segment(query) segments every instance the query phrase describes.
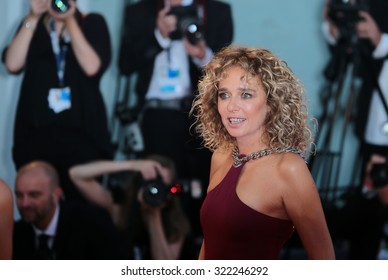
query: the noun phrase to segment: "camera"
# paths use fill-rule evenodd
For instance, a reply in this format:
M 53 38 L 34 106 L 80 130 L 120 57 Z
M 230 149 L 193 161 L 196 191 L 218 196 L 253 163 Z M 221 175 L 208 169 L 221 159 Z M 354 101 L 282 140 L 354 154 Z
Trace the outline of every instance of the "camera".
M 169 15 L 173 15 L 177 17 L 177 30 L 170 34 L 171 39 L 179 39 L 183 36 L 186 37 L 189 42 L 194 45 L 198 43 L 203 37 L 203 25 L 198 15 L 198 11 L 194 5 L 187 6 L 172 6 L 168 14 Z
M 70 6 L 68 0 L 52 0 L 51 4 L 52 8 L 55 12 L 61 13 L 65 13 L 69 10 Z
M 348 0 L 331 0 L 329 4 L 329 10 L 328 15 L 331 20 L 336 24 L 342 37 L 346 39 L 351 38 L 356 34 L 356 24 L 362 19 L 359 15 L 359 11 L 367 11 L 367 5 L 365 1 L 359 0 L 352 2 Z
M 168 201 L 172 196 L 181 193 L 182 189 L 180 184 L 176 184 L 171 186 L 166 185 L 163 181 L 159 175 L 156 179 L 152 180 L 146 181 L 143 186 L 143 198 L 145 203 L 152 207 L 157 207 L 162 205 Z
M 381 188 L 387 185 L 388 183 L 388 162 L 384 163 L 378 164 L 373 164 L 372 168 L 369 175 L 373 184 L 374 188 Z

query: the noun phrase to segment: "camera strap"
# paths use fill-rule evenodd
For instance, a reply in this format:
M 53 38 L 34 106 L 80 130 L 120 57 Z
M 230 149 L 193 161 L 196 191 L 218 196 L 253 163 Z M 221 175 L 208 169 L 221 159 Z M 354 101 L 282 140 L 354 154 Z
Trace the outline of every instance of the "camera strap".
M 58 35 L 55 29 L 55 23 L 53 18 L 50 18 L 49 22 L 50 30 L 50 35 L 52 46 L 56 61 L 57 69 L 57 73 L 60 85 L 60 87 L 64 87 L 64 76 L 65 64 L 66 56 L 68 49 L 68 48 L 67 44 L 60 44 L 60 41 L 59 36 L 63 33 L 64 27 L 62 29 L 61 34 Z

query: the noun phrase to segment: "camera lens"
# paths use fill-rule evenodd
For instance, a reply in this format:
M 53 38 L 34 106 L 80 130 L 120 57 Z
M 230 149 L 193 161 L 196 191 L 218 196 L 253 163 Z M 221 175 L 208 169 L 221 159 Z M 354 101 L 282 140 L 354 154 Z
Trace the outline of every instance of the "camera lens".
M 145 183 L 143 193 L 143 198 L 146 203 L 151 206 L 154 207 L 160 206 L 166 202 L 168 198 L 168 187 L 160 180 L 152 180 L 154 181 L 149 181 Z
M 68 11 L 70 7 L 70 5 L 68 1 L 66 0 L 52 0 L 52 6 L 53 10 L 59 13 L 64 13 Z
M 188 6 L 175 6 L 170 9 L 169 15 L 175 15 L 177 18 L 177 30 L 170 34 L 170 39 L 179 39 L 184 35 L 190 43 L 194 45 L 198 43 L 203 37 L 202 27 L 202 23 L 198 15 L 197 9 L 193 4 Z
M 194 45 L 198 43 L 203 37 L 203 32 L 202 34 L 200 25 L 194 22 L 188 24 L 184 31 L 184 33 L 187 39 L 190 43 Z

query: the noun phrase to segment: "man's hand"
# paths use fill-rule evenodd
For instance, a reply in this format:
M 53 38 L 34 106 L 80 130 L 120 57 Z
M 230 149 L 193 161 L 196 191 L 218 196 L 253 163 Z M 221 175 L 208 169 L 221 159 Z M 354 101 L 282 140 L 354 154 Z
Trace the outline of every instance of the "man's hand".
M 170 8 L 171 7 L 167 6 L 166 7 L 159 11 L 157 18 L 157 27 L 159 31 L 164 38 L 168 38 L 170 33 L 176 30 L 177 26 L 177 20 L 176 16 L 172 15 L 168 15 L 169 10 L 170 12 Z
M 206 42 L 203 40 L 199 41 L 196 45 L 191 44 L 184 36 L 183 40 L 185 48 L 186 51 L 188 55 L 192 56 L 190 57 L 195 57 L 201 60 L 205 57 L 206 53 Z
M 368 13 L 364 11 L 360 11 L 359 14 L 362 19 L 363 20 L 359 21 L 356 28 L 357 28 L 358 37 L 364 39 L 369 39 L 375 47 L 379 44 L 382 35 L 380 30 L 372 16 Z

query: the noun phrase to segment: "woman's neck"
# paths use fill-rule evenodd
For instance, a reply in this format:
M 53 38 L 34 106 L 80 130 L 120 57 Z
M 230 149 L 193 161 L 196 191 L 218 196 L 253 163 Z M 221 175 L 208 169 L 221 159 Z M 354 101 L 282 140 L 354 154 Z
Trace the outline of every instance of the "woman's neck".
M 259 139 L 260 140 L 255 139 L 257 140 L 247 141 L 237 141 L 237 146 L 240 154 L 245 154 L 245 155 L 261 150 L 269 148 L 269 144 Z

